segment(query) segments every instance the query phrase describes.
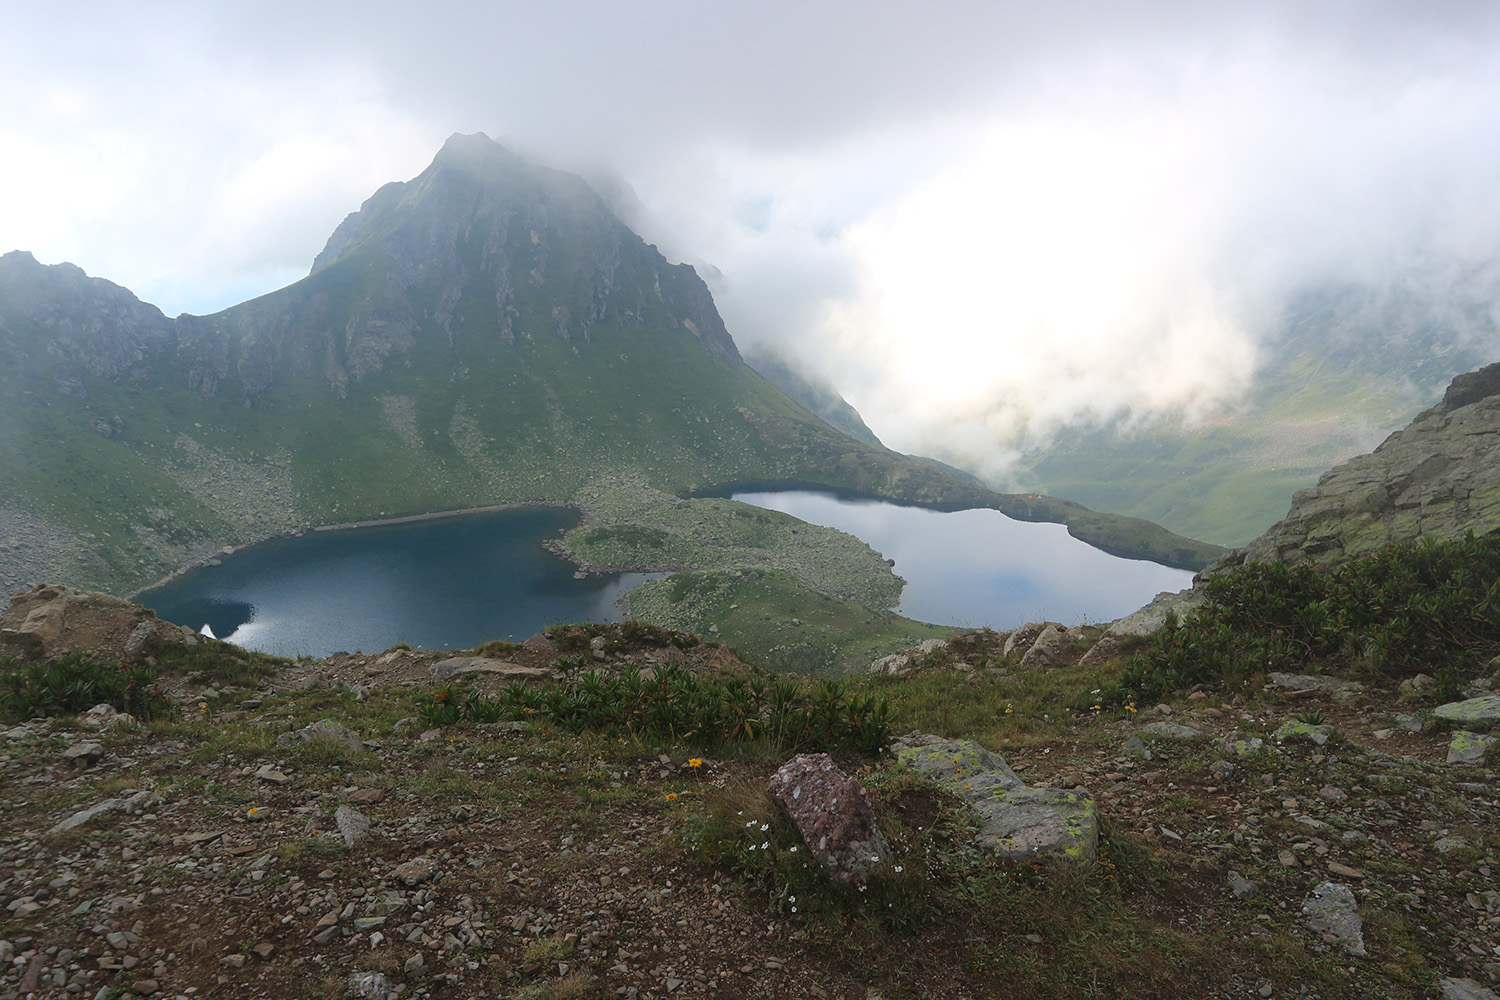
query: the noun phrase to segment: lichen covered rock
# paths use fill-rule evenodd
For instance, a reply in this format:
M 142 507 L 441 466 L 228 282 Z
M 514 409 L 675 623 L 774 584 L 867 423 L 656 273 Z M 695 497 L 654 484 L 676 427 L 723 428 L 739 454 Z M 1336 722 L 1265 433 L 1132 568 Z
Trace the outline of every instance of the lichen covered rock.
M 1433 710 L 1433 716 L 1446 723 L 1472 730 L 1484 730 L 1494 727 L 1500 720 L 1500 695 L 1492 694 L 1442 705 Z
M 966 801 L 981 823 L 979 845 L 1001 857 L 1015 860 L 1040 856 L 1058 856 L 1084 860 L 1096 857 L 1100 824 L 1095 800 L 1082 791 L 1051 788 L 1035 788 L 1025 785 L 1004 760 L 971 740 L 952 740 L 925 734 L 913 734 L 893 744 L 898 760 L 904 766 L 933 780 L 941 787 Z

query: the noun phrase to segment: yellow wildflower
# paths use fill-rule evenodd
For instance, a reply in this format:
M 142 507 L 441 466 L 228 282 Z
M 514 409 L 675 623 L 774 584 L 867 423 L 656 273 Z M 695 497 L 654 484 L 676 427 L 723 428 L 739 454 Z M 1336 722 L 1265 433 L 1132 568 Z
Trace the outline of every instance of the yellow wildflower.
M 667 793 L 665 797 L 667 801 L 674 801 L 678 798 L 678 794 L 674 792 L 669 792 L 671 793 Z
M 698 768 L 703 765 L 703 761 L 699 758 L 690 758 L 688 762 L 688 766 L 694 768 Z

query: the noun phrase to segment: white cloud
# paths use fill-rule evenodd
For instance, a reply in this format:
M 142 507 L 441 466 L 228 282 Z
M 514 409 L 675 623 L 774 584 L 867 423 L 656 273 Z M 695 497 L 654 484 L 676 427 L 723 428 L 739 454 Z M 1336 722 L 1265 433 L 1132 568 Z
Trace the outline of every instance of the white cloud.
M 887 441 L 910 450 L 943 451 L 997 468 L 1020 441 L 1078 416 L 1199 414 L 1237 397 L 1290 293 L 1332 280 L 1396 290 L 1483 327 L 1494 291 L 1500 223 L 1500 13 L 1490 5 L 1345 2 L 1217 6 L 1198 3 L 898 4 L 685 3 L 432 6 L 419 18 L 393 2 L 299 4 L 270 0 L 252 9 L 187 4 L 42 6 L 12 16 L 0 44 L 0 169 L 0 251 L 21 247 L 125 284 L 171 313 L 217 309 L 300 277 L 337 222 L 384 182 L 416 175 L 451 131 L 485 131 L 554 166 L 617 176 L 638 200 L 631 223 L 672 257 L 703 264 L 737 339 L 774 343 L 829 375 Z

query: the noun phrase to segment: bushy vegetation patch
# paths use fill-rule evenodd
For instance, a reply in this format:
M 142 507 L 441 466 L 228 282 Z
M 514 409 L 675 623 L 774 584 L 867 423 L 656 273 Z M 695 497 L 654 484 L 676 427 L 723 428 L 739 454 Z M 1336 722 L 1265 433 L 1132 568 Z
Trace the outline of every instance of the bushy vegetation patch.
M 788 751 L 845 750 L 877 755 L 890 741 L 889 708 L 885 700 L 849 695 L 842 681 L 823 680 L 814 684 L 791 678 L 769 681 L 756 677 L 715 677 L 695 674 L 669 663 L 644 671 L 631 663 L 614 673 L 590 671 L 548 687 L 530 687 L 520 681 L 509 685 L 497 699 L 461 694 L 452 686 L 440 687 L 418 703 L 418 711 L 430 725 L 544 718 L 572 733 L 593 732 L 626 735 L 653 743 L 679 742 L 710 748 L 737 742 L 766 741 Z
M 73 654 L 59 659 L 18 668 L 12 659 L 0 659 L 0 719 L 11 723 L 37 717 L 79 713 L 103 702 L 144 720 L 170 714 L 172 706 L 156 684 L 158 675 L 156 668 L 139 664 L 99 663 L 82 654 Z
M 1328 572 L 1278 563 L 1257 563 L 1206 581 L 1207 603 L 1180 621 L 1168 621 L 1105 694 L 1110 701 L 1151 700 L 1197 684 L 1242 686 L 1256 675 L 1272 671 L 1297 672 L 1359 663 L 1380 676 L 1397 677 L 1423 672 L 1461 671 L 1500 654 L 1500 532 L 1483 537 L 1439 542 L 1426 539 L 1390 546 Z

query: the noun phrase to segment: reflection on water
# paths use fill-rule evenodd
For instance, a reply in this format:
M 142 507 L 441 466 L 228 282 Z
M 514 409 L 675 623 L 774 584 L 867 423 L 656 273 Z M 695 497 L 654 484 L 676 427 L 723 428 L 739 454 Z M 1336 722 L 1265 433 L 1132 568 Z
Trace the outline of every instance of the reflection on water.
M 789 513 L 803 520 L 853 533 L 895 563 L 894 570 L 907 581 L 898 610 L 908 617 L 934 623 L 1007 629 L 1029 621 L 1106 622 L 1137 610 L 1159 592 L 1179 590 L 1191 585 L 1192 572 L 1110 555 L 1069 536 L 1064 525 L 1017 521 L 991 509 L 944 512 L 802 491 L 734 494 L 734 500 Z
M 208 624 L 216 636 L 246 647 L 284 655 L 322 655 L 341 650 L 382 650 L 401 642 L 428 649 L 470 647 L 492 639 L 521 640 L 556 622 L 620 620 L 616 600 L 651 576 L 643 574 L 618 574 L 575 578 L 573 565 L 542 548 L 541 542 L 577 522 L 577 512 L 553 508 L 525 508 L 336 531 L 270 541 L 221 558 L 221 565 L 201 568 L 135 598 L 167 621 L 196 628 Z

